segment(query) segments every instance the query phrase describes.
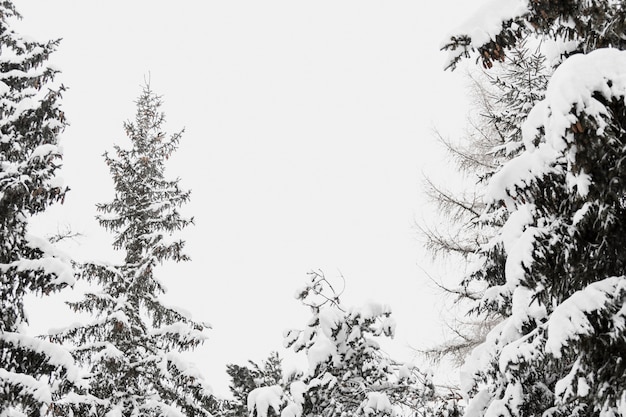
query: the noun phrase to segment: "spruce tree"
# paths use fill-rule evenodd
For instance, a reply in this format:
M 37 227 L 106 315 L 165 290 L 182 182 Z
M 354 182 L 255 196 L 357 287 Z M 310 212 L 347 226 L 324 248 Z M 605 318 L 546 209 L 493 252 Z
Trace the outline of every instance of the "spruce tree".
M 399 363 L 385 354 L 379 343 L 381 336 L 392 337 L 395 330 L 395 323 L 387 306 L 371 303 L 359 308 L 349 309 L 342 304 L 340 296 L 321 272 L 312 271 L 306 286 L 298 291 L 297 298 L 311 310 L 312 316 L 304 329 L 293 329 L 285 332 L 285 345 L 306 355 L 308 369 L 294 376 L 287 390 L 280 384 L 257 388 L 248 395 L 248 407 L 253 416 L 262 417 L 279 414 L 284 417 L 320 416 L 324 417 L 401 415 L 412 416 L 425 415 L 436 393 L 429 377 L 412 366 Z
M 44 212 L 51 204 L 63 201 L 66 191 L 57 175 L 62 155 L 59 145 L 59 136 L 66 124 L 59 102 L 64 88 L 54 81 L 58 71 L 48 66 L 47 61 L 58 45 L 58 40 L 41 43 L 23 37 L 10 28 L 11 21 L 20 17 L 11 1 L 1 1 L 0 6 L 0 279 L 0 416 L 36 416 L 57 412 L 68 399 L 66 395 L 80 383 L 80 377 L 71 355 L 63 348 L 45 341 L 30 337 L 26 332 L 28 317 L 24 304 L 24 297 L 28 294 L 43 296 L 74 283 L 74 273 L 69 259 L 45 240 L 29 233 L 28 222 L 32 216 Z
M 54 336 L 58 341 L 71 341 L 75 346 L 73 353 L 90 371 L 90 393 L 101 400 L 94 408 L 96 416 L 208 416 L 213 402 L 212 396 L 200 372 L 181 357 L 181 352 L 192 350 L 205 340 L 204 330 L 206 325 L 194 321 L 182 310 L 166 306 L 158 298 L 166 289 L 156 274 L 157 266 L 166 261 L 180 262 L 190 259 L 183 253 L 184 241 L 173 239 L 175 233 L 192 223 L 193 219 L 183 217 L 178 209 L 189 200 L 190 192 L 180 189 L 179 180 L 165 179 L 165 162 L 177 148 L 182 132 L 168 136 L 163 130 L 164 115 L 160 109 L 163 101 L 146 85 L 136 102 L 137 110 L 135 120 L 124 124 L 125 131 L 132 144 L 130 150 L 115 146 L 115 156 L 104 154 L 116 187 L 113 201 L 98 205 L 100 224 L 115 234 L 114 248 L 125 252 L 124 264 L 118 265 L 89 263 L 82 267 L 82 276 L 99 286 L 99 291 L 88 292 L 81 301 L 68 303 L 74 311 L 95 314 L 95 320 L 87 324 L 74 326 Z
M 486 27 L 494 28 L 496 22 L 502 30 L 473 40 L 468 34 L 457 33 L 446 46 L 453 51 L 451 65 L 475 49 L 486 67 L 503 58 L 516 38 L 529 33 L 536 33 L 562 46 L 543 99 L 527 110 L 527 117 L 520 127 L 524 149 L 491 177 L 487 190 L 487 216 L 506 210 L 505 223 L 481 250 L 484 263 L 474 278 L 488 284 L 480 308 L 502 315 L 505 319 L 489 333 L 486 341 L 473 352 L 463 370 L 464 388 L 470 396 L 466 416 L 626 416 L 626 192 L 624 164 L 626 158 L 625 51 L 624 34 L 626 16 L 622 3 L 610 1 L 520 1 L 516 10 L 507 10 L 492 16 Z

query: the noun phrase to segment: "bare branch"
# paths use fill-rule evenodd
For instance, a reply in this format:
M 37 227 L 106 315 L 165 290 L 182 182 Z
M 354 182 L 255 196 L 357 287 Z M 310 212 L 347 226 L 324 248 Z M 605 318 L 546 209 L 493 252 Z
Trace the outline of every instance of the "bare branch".
M 47 240 L 51 243 L 57 243 L 61 241 L 69 239 L 72 240 L 76 240 L 84 236 L 81 232 L 73 232 L 69 226 L 65 226 L 62 230 L 58 229 L 56 233 L 47 237 Z

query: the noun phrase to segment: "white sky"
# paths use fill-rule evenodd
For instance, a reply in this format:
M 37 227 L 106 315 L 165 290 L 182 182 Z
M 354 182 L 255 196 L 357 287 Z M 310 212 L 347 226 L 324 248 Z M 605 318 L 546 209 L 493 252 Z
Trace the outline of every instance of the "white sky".
M 94 221 L 95 203 L 110 200 L 113 186 L 101 155 L 115 143 L 126 144 L 121 122 L 134 117 L 134 101 L 148 72 L 153 89 L 164 96 L 169 133 L 186 127 L 179 151 L 169 165 L 171 176 L 180 176 L 185 187 L 192 189 L 192 201 L 185 209 L 197 222 L 184 234 L 193 262 L 168 268 L 161 277 L 169 287 L 168 302 L 189 309 L 196 319 L 212 322 L 209 342 L 193 357 L 219 395 L 228 392 L 225 364 L 264 359 L 270 351 L 282 349 L 282 329 L 303 326 L 307 313 L 292 296 L 311 269 L 322 268 L 330 278 L 342 273 L 347 280 L 346 301 L 350 303 L 372 299 L 390 304 L 398 323 L 396 354 L 410 358 L 409 344 L 425 346 L 441 333 L 433 323 L 439 317 L 438 302 L 421 268 L 429 268 L 414 223 L 427 216 L 421 183 L 423 171 L 443 179 L 449 169 L 431 132 L 434 127 L 444 132 L 459 132 L 465 120 L 465 82 L 462 72 L 442 72 L 445 54 L 437 50 L 441 41 L 473 7 L 467 0 L 448 0 L 440 2 L 351 0 L 297 0 L 161 1 L 29 0 L 16 4 L 24 17 L 18 30 L 39 40 L 64 38 L 52 61 L 63 71 L 60 78 L 69 88 L 62 103 L 70 123 L 61 140 L 66 152 L 63 175 L 71 191 L 63 205 L 46 215 L 43 225 L 51 231 L 66 224 L 86 236 L 69 250 L 81 257 L 111 259 L 110 238 Z M 49 316 L 49 308 L 38 300 L 39 311 Z

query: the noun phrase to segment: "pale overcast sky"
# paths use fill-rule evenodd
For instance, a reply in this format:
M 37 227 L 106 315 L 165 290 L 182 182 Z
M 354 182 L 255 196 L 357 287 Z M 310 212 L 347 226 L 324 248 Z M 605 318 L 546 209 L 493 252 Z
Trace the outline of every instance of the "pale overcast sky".
M 86 236 L 68 249 L 81 258 L 115 259 L 108 246 L 111 240 L 94 221 L 95 203 L 110 200 L 113 186 L 101 155 L 115 143 L 126 144 L 121 122 L 134 117 L 134 101 L 147 74 L 155 91 L 164 96 L 168 132 L 187 129 L 168 171 L 192 191 L 192 201 L 184 210 L 197 221 L 184 235 L 193 262 L 164 269 L 162 276 L 169 289 L 168 302 L 189 309 L 196 319 L 213 323 L 210 339 L 193 357 L 217 393 L 227 392 L 225 364 L 264 359 L 271 350 L 281 350 L 283 328 L 305 326 L 306 310 L 292 297 L 311 269 L 322 268 L 330 278 L 342 273 L 347 281 L 346 300 L 348 304 L 370 299 L 390 304 L 398 322 L 397 353 L 410 358 L 409 346 L 435 340 L 440 333 L 432 324 L 439 314 L 434 292 L 420 267 L 429 269 L 413 223 L 427 216 L 421 183 L 423 172 L 443 176 L 450 169 L 437 146 L 432 129 L 458 134 L 465 120 L 466 91 L 463 73 L 443 72 L 445 54 L 439 51 L 440 42 L 462 19 L 475 2 L 447 0 L 437 2 L 350 0 L 296 0 L 162 1 L 30 0 L 16 3 L 24 18 L 18 30 L 37 39 L 64 38 L 52 62 L 63 71 L 58 77 L 69 87 L 62 104 L 71 124 L 61 138 L 65 153 L 63 177 L 71 190 L 64 205 L 50 212 L 37 227 L 52 229 L 67 224 Z M 47 317 L 49 308 L 38 302 Z

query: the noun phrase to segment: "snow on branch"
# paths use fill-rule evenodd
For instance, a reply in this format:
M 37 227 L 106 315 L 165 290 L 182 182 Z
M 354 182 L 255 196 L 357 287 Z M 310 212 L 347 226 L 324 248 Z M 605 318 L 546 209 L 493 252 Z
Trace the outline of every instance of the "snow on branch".
M 540 133 L 540 128 L 544 127 L 546 140 L 553 148 L 559 150 L 564 149 L 566 142 L 571 142 L 573 136 L 570 132 L 575 124 L 580 121 L 576 117 L 583 113 L 595 119 L 600 124 L 595 133 L 601 135 L 606 124 L 602 122 L 602 117 L 607 115 L 607 111 L 604 105 L 594 96 L 599 93 L 607 100 L 623 97 L 626 93 L 626 78 L 623 71 L 626 66 L 626 51 L 609 48 L 602 48 L 586 54 L 577 54 L 567 59 L 554 73 L 548 84 L 545 99 L 529 113 L 528 119 L 523 128 L 523 134 L 525 146 L 532 149 L 533 142 Z
M 248 410 L 251 416 L 262 417 L 267 417 L 270 406 L 276 414 L 278 414 L 282 404 L 283 390 L 279 385 L 274 385 L 272 386 L 256 388 L 249 393 L 247 402 Z
M 0 381 L 3 381 L 3 386 L 7 387 L 11 386 L 20 387 L 23 395 L 29 395 L 37 402 L 45 404 L 50 404 L 52 401 L 52 394 L 50 385 L 24 373 L 19 373 L 11 372 L 3 368 L 0 368 Z
M 248 398 L 249 411 L 259 417 L 266 417 L 270 407 L 277 413 L 281 410 L 281 417 L 297 417 L 311 415 L 326 417 L 386 415 L 394 415 L 410 410 L 419 413 L 424 412 L 435 393 L 428 375 L 422 373 L 412 365 L 399 363 L 390 358 L 380 347 L 379 341 L 384 336 L 392 338 L 396 326 L 388 306 L 373 302 L 354 308 L 347 308 L 341 303 L 340 295 L 321 272 L 314 271 L 309 274 L 308 284 L 296 293 L 296 297 L 313 313 L 304 328 L 285 331 L 285 346 L 305 355 L 308 369 L 295 375 L 295 379 L 287 390 L 277 386 L 263 387 L 251 392 Z
M 65 284 L 71 286 L 75 284 L 75 273 L 68 255 L 55 247 L 44 239 L 36 236 L 27 234 L 25 237 L 27 243 L 30 248 L 41 251 L 43 255 L 37 259 L 30 259 L 26 258 L 14 261 L 7 264 L 0 264 L 0 270 L 6 271 L 14 267 L 17 271 L 40 270 L 46 275 L 54 276 L 51 283 L 56 285 Z
M 466 412 L 466 416 L 479 416 L 500 415 L 506 404 L 520 397 L 521 393 L 516 393 L 520 386 L 517 377 L 522 367 L 539 368 L 546 365 L 546 361 L 559 361 L 568 372 L 555 383 L 553 394 L 564 401 L 573 396 L 585 396 L 590 392 L 593 376 L 584 377 L 588 372 L 583 363 L 587 358 L 576 346 L 580 345 L 582 338 L 595 336 L 594 322 L 608 322 L 610 330 L 604 335 L 614 338 L 623 338 L 623 333 L 626 328 L 626 308 L 623 303 L 626 298 L 626 276 L 617 276 L 595 282 L 573 294 L 555 308 L 551 315 L 531 331 L 525 334 L 520 326 L 520 312 L 515 313 L 496 326 L 488 335 L 485 343 L 476 348 L 468 358 L 461 371 L 461 379 L 462 389 L 469 393 L 473 388 L 476 378 L 496 363 L 498 371 L 506 382 L 506 390 L 503 396 L 484 387 L 479 389 L 469 403 Z M 576 359 L 571 364 L 567 364 L 573 354 Z
M 449 34 L 441 45 L 441 50 L 448 50 L 448 56 L 445 62 L 445 68 L 455 68 L 456 64 L 464 57 L 469 57 L 471 53 L 490 43 L 494 45 L 491 52 L 496 59 L 504 59 L 504 54 L 499 48 L 497 40 L 507 26 L 515 32 L 516 24 L 511 25 L 512 20 L 529 12 L 527 0 L 491 0 L 476 10 L 476 12 L 462 24 Z
M 45 356 L 50 365 L 66 369 L 68 381 L 76 382 L 80 382 L 79 375 L 80 371 L 70 353 L 64 348 L 57 344 L 48 342 L 40 339 L 36 339 L 26 335 L 18 333 L 5 331 L 0 333 L 0 342 L 10 344 L 16 347 L 25 348 L 32 352 Z
M 523 138 L 526 149 L 522 154 L 510 161 L 490 179 L 486 194 L 490 201 L 503 201 L 509 206 L 515 206 L 516 189 L 526 187 L 535 179 L 561 170 L 559 163 L 572 165 L 576 149 L 565 155 L 566 149 L 574 143 L 574 134 L 590 127 L 582 125 L 580 119 L 583 114 L 597 124 L 593 133 L 597 135 L 603 134 L 607 124 L 604 117 L 608 117 L 608 110 L 598 99 L 598 94 L 608 100 L 626 96 L 626 79 L 622 70 L 626 67 L 626 51 L 607 48 L 596 50 L 588 54 L 578 54 L 567 59 L 554 73 L 548 84 L 545 98 L 532 109 L 522 127 Z M 590 181 L 585 172 L 579 172 L 578 174 L 568 173 L 568 181 L 570 185 L 577 185 L 578 192 L 582 195 L 586 194 Z
M 17 272 L 35 270 L 41 270 L 47 275 L 55 276 L 55 278 L 51 280 L 51 284 L 58 285 L 63 284 L 74 285 L 75 281 L 73 268 L 65 263 L 55 258 L 44 258 L 42 259 L 23 259 L 7 264 L 0 264 L 0 269 L 6 271 L 9 269 L 16 268 Z
M 594 334 L 593 324 L 589 321 L 589 315 L 607 307 L 615 299 L 626 298 L 626 277 L 620 276 L 607 278 L 589 285 L 585 288 L 576 292 L 557 307 L 552 314 L 547 324 L 546 352 L 551 353 L 555 358 L 560 358 L 562 354 L 562 348 L 582 336 Z M 623 328 L 626 317 L 626 307 L 622 307 L 611 319 Z
M 193 328 L 192 329 L 190 324 L 185 322 L 178 322 L 162 326 L 160 328 L 154 329 L 149 332 L 150 336 L 156 336 L 171 337 L 183 344 L 189 343 L 193 343 L 206 340 L 209 337 L 200 331 Z

